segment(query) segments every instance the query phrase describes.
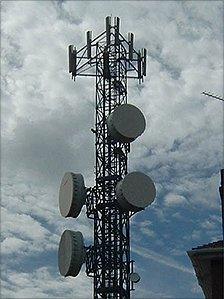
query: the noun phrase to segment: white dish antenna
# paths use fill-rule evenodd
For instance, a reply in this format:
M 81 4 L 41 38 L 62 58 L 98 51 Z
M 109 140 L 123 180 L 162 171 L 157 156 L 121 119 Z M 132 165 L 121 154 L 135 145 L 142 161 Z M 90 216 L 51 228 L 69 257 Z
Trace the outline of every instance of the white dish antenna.
M 140 172 L 133 172 L 128 174 L 117 184 L 116 189 L 117 200 L 122 209 L 126 211 L 130 211 L 137 212 L 144 209 L 153 202 L 156 196 L 156 189 L 154 184 L 150 177 Z
M 140 110 L 136 107 L 134 105 L 128 104 L 123 104 L 119 106 L 109 115 L 109 116 L 107 120 L 108 129 L 111 136 L 114 140 L 119 141 L 124 143 L 127 142 L 129 143 L 133 141 L 144 132 L 146 126 L 146 122 L 144 116 Z
M 77 173 L 76 174 L 71 172 L 66 172 L 63 178 L 62 179 L 59 194 L 59 206 L 60 212 L 63 217 L 71 217 L 75 218 L 79 215 L 82 208 L 85 203 L 86 197 L 86 190 L 84 182 L 84 179 L 82 175 Z
M 59 246 L 58 255 L 58 263 L 60 274 L 63 276 L 71 276 L 75 277 L 79 274 L 81 267 L 85 260 L 85 254 L 86 256 L 82 233 L 78 231 L 65 230 L 62 235 L 61 238 Z

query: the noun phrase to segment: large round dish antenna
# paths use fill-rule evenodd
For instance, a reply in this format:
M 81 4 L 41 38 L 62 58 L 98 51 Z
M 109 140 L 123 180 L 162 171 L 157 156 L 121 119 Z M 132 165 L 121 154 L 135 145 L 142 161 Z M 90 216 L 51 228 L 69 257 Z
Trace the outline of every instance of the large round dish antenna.
M 79 274 L 81 267 L 85 260 L 85 251 L 82 232 L 77 231 L 65 230 L 62 235 L 61 238 L 59 246 L 58 255 L 58 265 L 60 273 L 63 276 L 71 276 L 75 277 Z
M 129 143 L 133 141 L 144 132 L 146 124 L 146 122 L 144 116 L 140 110 L 136 107 L 134 105 L 128 104 L 123 104 L 119 106 L 108 116 L 107 123 L 110 136 L 115 140 L 118 141 L 125 143 L 125 142 Z
M 60 212 L 63 217 L 71 217 L 75 218 L 79 215 L 82 208 L 85 203 L 86 197 L 86 190 L 83 177 L 81 174 L 75 174 L 71 172 L 67 172 L 62 179 L 59 194 L 59 206 Z
M 130 211 L 137 212 L 145 208 L 152 203 L 155 198 L 156 194 L 156 189 L 154 184 L 150 177 L 140 172 L 133 172 L 126 175 L 123 180 L 122 180 L 117 184 L 116 189 L 117 200 L 122 209 L 126 211 Z

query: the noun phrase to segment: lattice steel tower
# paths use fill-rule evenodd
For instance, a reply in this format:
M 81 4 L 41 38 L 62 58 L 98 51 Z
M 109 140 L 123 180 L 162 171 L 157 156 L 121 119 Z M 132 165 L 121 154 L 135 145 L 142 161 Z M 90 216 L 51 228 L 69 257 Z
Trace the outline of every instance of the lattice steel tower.
M 67 172 L 63 177 L 60 189 L 59 201 L 61 214 L 65 217 L 78 217 L 81 209 L 85 203 L 87 217 L 94 220 L 94 242 L 92 246 L 84 247 L 82 233 L 66 230 L 62 235 L 59 247 L 59 271 L 64 276 L 77 276 L 84 261 L 87 275 L 94 278 L 94 298 L 130 298 L 130 291 L 134 289 L 133 284 L 140 280 L 139 274 L 133 272 L 133 262 L 130 257 L 130 240 L 129 219 L 134 214 L 142 210 L 154 200 L 156 192 L 152 180 L 144 174 L 139 172 L 127 173 L 127 160 L 130 149 L 130 143 L 143 133 L 145 126 L 145 118 L 138 108 L 127 103 L 127 78 L 137 78 L 141 84 L 146 73 L 146 49 L 137 52 L 133 47 L 134 35 L 130 32 L 127 41 L 119 31 L 120 18 L 115 17 L 112 25 L 112 18 L 108 16 L 106 20 L 106 30 L 93 40 L 91 31 L 87 31 L 87 44 L 78 51 L 73 45 L 69 45 L 69 70 L 74 80 L 78 76 L 92 76 L 96 78 L 95 127 L 92 131 L 95 135 L 95 186 L 91 188 L 86 188 L 81 174 Z

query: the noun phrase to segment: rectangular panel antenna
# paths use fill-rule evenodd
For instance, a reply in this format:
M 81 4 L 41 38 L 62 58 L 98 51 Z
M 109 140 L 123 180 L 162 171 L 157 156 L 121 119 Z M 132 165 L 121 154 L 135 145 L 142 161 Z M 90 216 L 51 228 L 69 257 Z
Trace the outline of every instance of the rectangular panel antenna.
M 110 43 L 110 37 L 111 23 L 111 18 L 112 17 L 108 16 L 106 18 L 106 37 L 107 45 L 111 44 Z
M 92 31 L 87 31 L 87 58 L 90 59 L 91 57 L 91 49 L 92 35 Z
M 134 34 L 132 33 L 128 33 L 128 37 L 129 49 L 129 59 L 132 60 L 133 58 L 133 48 L 134 38 Z
M 120 22 L 120 18 L 118 17 L 114 17 L 115 34 L 115 44 L 118 45 L 119 43 L 119 32 Z
M 138 78 L 141 79 L 142 77 L 142 62 L 141 51 L 139 51 L 138 54 Z
M 75 45 L 69 45 L 68 49 L 69 59 L 69 73 L 72 73 L 75 77 L 76 73 L 76 47 L 73 46 Z
M 106 79 L 109 79 L 110 77 L 109 61 L 109 53 L 106 49 L 103 54 L 103 74 Z
M 145 77 L 146 75 L 146 61 L 147 51 L 144 47 L 142 50 L 142 72 Z

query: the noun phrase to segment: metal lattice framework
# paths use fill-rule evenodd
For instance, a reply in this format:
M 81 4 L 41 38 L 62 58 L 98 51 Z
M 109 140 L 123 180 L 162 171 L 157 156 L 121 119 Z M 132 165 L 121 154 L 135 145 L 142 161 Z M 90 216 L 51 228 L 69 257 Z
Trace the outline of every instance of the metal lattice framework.
M 70 71 L 74 80 L 76 76 L 95 76 L 96 82 L 95 128 L 91 130 L 95 133 L 95 186 L 88 189 L 88 192 L 86 204 L 88 217 L 94 220 L 94 245 L 87 247 L 86 268 L 87 275 L 94 278 L 94 298 L 130 298 L 130 291 L 133 290 L 133 285 L 130 281 L 129 276 L 133 269 L 133 262 L 130 258 L 130 241 L 129 218 L 134 213 L 121 211 L 116 201 L 115 190 L 117 184 L 127 173 L 127 162 L 130 145 L 126 143 L 117 142 L 111 139 L 109 135 L 106 120 L 116 107 L 127 102 L 127 78 L 137 78 L 141 82 L 145 73 L 145 66 L 146 50 L 136 52 L 133 48 L 133 37 L 128 42 L 119 32 L 119 18 L 115 18 L 115 24 L 111 26 L 111 17 L 106 17 L 106 30 L 92 41 L 91 32 L 87 32 L 87 45 L 78 51 L 73 46 L 69 46 L 70 52 Z

